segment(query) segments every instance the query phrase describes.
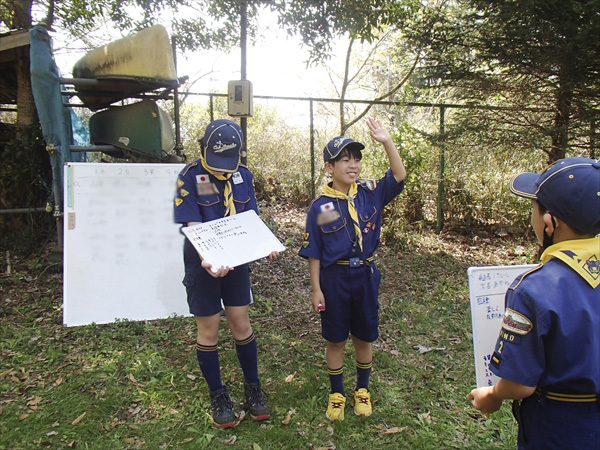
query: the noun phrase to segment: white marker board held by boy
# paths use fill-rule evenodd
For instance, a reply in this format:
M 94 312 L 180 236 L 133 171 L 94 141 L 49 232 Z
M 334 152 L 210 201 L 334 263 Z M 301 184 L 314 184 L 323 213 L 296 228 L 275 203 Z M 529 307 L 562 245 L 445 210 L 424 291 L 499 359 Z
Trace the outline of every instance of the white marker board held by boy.
M 204 260 L 212 265 L 212 269 L 214 273 L 222 266 L 234 267 L 266 257 L 274 251 L 281 252 L 285 250 L 283 246 L 260 218 L 253 209 L 238 214 L 182 228 L 184 233 Z
M 467 270 L 469 286 L 470 302 L 472 321 L 476 382 L 478 387 L 495 385 L 499 379 L 489 370 L 488 365 L 501 329 L 505 306 L 505 296 L 508 289 L 516 277 L 537 265 L 513 265 L 507 266 L 471 267 Z

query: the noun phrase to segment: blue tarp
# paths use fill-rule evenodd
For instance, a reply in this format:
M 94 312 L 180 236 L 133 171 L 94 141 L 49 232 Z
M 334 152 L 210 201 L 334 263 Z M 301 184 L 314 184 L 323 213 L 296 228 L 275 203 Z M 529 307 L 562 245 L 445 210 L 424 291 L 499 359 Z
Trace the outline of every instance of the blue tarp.
M 34 99 L 44 138 L 49 150 L 52 168 L 55 200 L 62 205 L 63 167 L 66 162 L 82 160 L 83 155 L 79 154 L 71 155 L 70 146 L 72 140 L 70 108 L 64 107 L 61 92 L 61 86 L 59 80 L 60 74 L 53 57 L 51 39 L 46 28 L 37 25 L 30 30 L 30 60 L 31 82 Z

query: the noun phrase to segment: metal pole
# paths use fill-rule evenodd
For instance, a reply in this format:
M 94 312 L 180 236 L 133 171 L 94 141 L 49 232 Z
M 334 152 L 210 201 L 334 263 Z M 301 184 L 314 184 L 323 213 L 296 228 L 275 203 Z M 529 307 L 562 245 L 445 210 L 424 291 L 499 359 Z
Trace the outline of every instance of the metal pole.
M 315 191 L 316 187 L 315 184 L 316 180 L 315 173 L 315 162 L 314 139 L 314 121 L 313 102 L 311 99 L 309 103 L 310 119 L 310 143 L 311 165 L 311 198 L 315 198 Z
M 444 187 L 444 176 L 445 154 L 445 132 L 444 128 L 445 110 L 445 106 L 441 105 L 440 108 L 440 117 L 439 140 L 439 176 L 438 189 L 437 212 L 436 232 L 439 236 L 443 227 L 443 217 L 444 213 L 443 209 Z
M 595 121 L 592 117 L 590 125 L 590 158 L 595 159 L 595 142 L 596 132 L 595 125 Z
M 241 56 L 241 80 L 246 80 L 246 48 L 247 26 L 247 0 L 242 0 L 241 5 L 241 34 L 240 38 Z M 241 150 L 241 163 L 245 165 L 247 164 L 247 150 L 248 146 L 247 143 L 248 139 L 247 130 L 247 117 L 241 117 L 240 124 L 244 138 L 244 143 Z
M 179 112 L 180 107 L 179 98 L 179 82 L 174 90 L 174 110 L 175 132 L 175 152 L 177 156 L 181 156 L 182 150 L 180 128 L 180 117 Z M 176 48 L 176 41 L 174 37 L 172 37 L 171 41 L 174 60 L 175 68 L 177 68 Z

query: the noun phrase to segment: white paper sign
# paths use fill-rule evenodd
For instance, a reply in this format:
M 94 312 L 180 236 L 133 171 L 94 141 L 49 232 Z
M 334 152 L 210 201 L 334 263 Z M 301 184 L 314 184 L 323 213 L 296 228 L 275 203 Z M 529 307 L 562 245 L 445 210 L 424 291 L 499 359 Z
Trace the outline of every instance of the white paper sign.
M 472 322 L 474 355 L 477 387 L 496 385 L 499 378 L 490 371 L 488 365 L 501 329 L 505 306 L 505 296 L 508 288 L 517 276 L 537 266 L 535 265 L 515 265 L 511 266 L 470 267 L 467 272 L 468 276 Z
M 286 249 L 252 209 L 241 213 L 219 219 L 182 228 L 184 233 L 205 261 L 211 264 L 214 273 L 222 266 L 235 267 L 266 257 L 274 251 L 281 252 Z

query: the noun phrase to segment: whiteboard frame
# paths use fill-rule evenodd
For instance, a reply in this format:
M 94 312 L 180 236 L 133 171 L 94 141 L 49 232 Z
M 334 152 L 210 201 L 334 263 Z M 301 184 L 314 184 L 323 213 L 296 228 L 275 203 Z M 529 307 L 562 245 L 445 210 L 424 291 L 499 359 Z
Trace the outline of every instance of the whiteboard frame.
M 177 176 L 185 164 L 121 163 L 69 163 L 65 165 L 64 190 L 63 326 L 111 323 L 117 320 L 150 320 L 178 316 L 189 316 L 185 288 L 182 283 L 184 275 L 183 256 L 183 236 L 173 218 L 174 200 Z M 121 214 L 111 213 L 111 203 L 121 203 Z M 137 237 L 145 242 L 136 242 Z M 95 202 L 95 209 L 89 207 Z

